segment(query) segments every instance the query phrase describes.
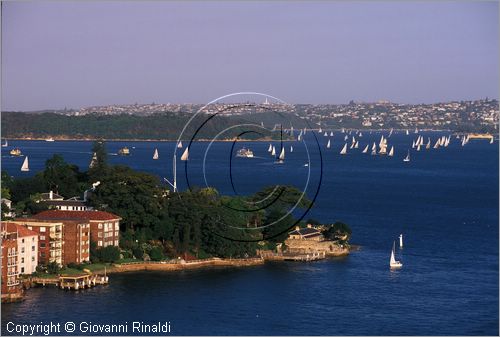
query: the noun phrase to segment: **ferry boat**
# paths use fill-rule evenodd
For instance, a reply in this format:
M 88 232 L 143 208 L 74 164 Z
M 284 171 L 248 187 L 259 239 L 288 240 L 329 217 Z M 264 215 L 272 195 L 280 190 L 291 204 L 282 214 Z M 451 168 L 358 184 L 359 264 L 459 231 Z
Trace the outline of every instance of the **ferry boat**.
M 44 140 L 47 142 L 54 142 L 54 139 L 52 137 L 50 137 Z
M 10 152 L 10 155 L 15 156 L 21 156 L 22 154 L 20 149 L 18 148 L 14 148 L 16 149 L 12 149 Z
M 126 147 L 124 147 L 122 148 L 118 151 L 119 156 L 120 155 L 129 155 L 130 153 L 129 149 Z
M 239 150 L 238 149 L 236 157 L 240 157 L 249 158 L 253 158 L 254 156 L 253 152 L 249 149 L 245 148 L 243 148 Z

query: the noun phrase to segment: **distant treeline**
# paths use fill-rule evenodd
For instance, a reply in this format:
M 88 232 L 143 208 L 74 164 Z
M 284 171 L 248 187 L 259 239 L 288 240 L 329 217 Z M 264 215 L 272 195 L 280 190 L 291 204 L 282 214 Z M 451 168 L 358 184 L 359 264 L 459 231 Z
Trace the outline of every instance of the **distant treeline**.
M 147 116 L 140 116 L 127 114 L 113 115 L 91 114 L 80 116 L 73 116 L 51 113 L 2 112 L 2 138 L 44 138 L 49 137 L 75 139 L 158 139 L 173 140 L 177 138 L 192 115 L 184 114 L 172 114 L 160 113 Z M 305 122 L 301 119 L 294 115 L 279 116 L 268 113 L 259 113 L 240 116 L 224 116 L 198 115 L 187 127 L 184 138 L 191 138 L 196 132 L 196 139 L 211 139 L 225 129 L 231 128 L 223 133 L 218 138 L 223 139 L 232 138 L 244 133 L 242 138 L 249 139 L 265 138 L 269 137 L 274 138 L 279 137 L 279 132 L 273 133 L 257 127 L 239 126 L 235 125 L 254 123 L 260 125 L 262 121 L 266 128 L 272 129 L 275 124 L 283 124 L 283 128 L 288 128 L 292 125 L 297 128 L 305 126 Z M 261 133 L 251 132 L 243 133 L 247 131 L 257 131 Z

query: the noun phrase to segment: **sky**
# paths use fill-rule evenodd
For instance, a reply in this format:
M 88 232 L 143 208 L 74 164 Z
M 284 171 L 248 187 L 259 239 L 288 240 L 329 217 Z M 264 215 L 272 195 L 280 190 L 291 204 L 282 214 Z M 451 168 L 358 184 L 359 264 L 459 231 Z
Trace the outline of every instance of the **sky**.
M 87 2 L 79 1 L 57 2 L 27 2 L 4 2 L 2 8 L 2 109 L 23 111 L 49 109 L 76 108 L 99 105 L 141 103 L 205 103 L 229 93 L 244 91 L 262 92 L 292 103 L 346 103 L 352 100 L 363 102 L 386 100 L 402 103 L 424 103 L 499 97 L 498 2 L 461 1 L 423 2 L 333 2 L 282 2 L 209 2 L 133 1 Z

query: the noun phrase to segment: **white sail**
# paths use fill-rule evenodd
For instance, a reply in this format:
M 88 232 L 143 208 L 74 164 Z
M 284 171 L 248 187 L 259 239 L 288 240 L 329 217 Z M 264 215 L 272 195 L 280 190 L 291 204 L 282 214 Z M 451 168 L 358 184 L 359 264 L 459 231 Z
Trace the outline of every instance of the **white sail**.
M 401 262 L 396 260 L 395 257 L 395 242 L 393 242 L 393 246 L 391 251 L 390 264 L 390 268 L 400 268 L 403 266 Z
M 178 145 L 177 143 L 177 148 L 182 148 L 183 146 L 182 141 L 179 141 Z
M 440 139 L 438 139 L 433 147 L 435 149 L 439 148 L 440 144 Z
M 268 151 L 269 152 L 273 151 L 272 150 L 272 144 L 269 144 Z
M 394 154 L 394 146 L 392 146 L 390 151 L 388 155 L 389 156 L 393 156 Z
M 153 159 L 155 160 L 159 159 L 159 154 L 157 149 L 155 148 L 154 154 L 153 155 Z
M 351 143 L 350 147 L 348 148 L 353 149 L 355 145 L 355 144 L 356 143 Z
M 344 140 L 346 141 L 348 139 L 348 135 L 345 135 Z
M 354 146 L 355 149 L 356 147 L 356 150 L 359 146 L 359 142 L 357 140 Z
M 298 141 L 301 141 L 302 139 L 302 134 L 299 134 L 298 137 Z
M 321 128 L 321 126 L 318 131 L 320 133 L 322 133 L 323 132 Z
M 329 148 L 331 147 L 331 143 L 329 139 L 326 147 Z
M 282 149 L 280 153 L 279 159 L 282 161 L 285 159 L 285 149 L 283 146 Z
M 3 147 L 8 147 L 8 142 L 6 138 L 4 145 L 3 143 L 2 146 Z
M 428 141 L 426 145 L 426 149 L 430 149 L 431 145 L 431 141 L 429 137 L 428 140 Z
M 276 150 L 274 146 L 272 148 L 271 155 L 274 156 L 276 155 Z
M 363 153 L 367 153 L 368 151 L 369 146 L 368 143 L 362 152 Z
M 409 132 L 407 128 L 406 133 L 406 135 L 409 135 Z
M 325 130 L 324 136 L 327 137 L 328 135 L 328 134 Z
M 493 144 L 494 142 L 494 140 L 493 135 L 490 139 L 490 142 L 488 143 Z
M 21 171 L 29 171 L 29 165 L 28 156 L 26 156 L 21 168 Z
M 290 146 L 290 151 L 292 154 L 293 150 L 293 146 Z
M 412 143 L 412 148 L 415 148 L 416 145 L 414 140 Z
M 362 137 L 363 136 L 362 132 L 359 132 L 359 135 L 357 136 Z
M 409 162 L 410 160 L 410 154 L 409 149 L 407 155 L 403 160 L 405 162 Z
M 400 234 L 399 239 L 400 244 L 400 248 L 403 248 L 403 234 Z
M 342 128 L 341 131 L 341 133 L 345 133 L 345 128 Z
M 187 147 L 181 157 L 182 162 L 183 161 L 187 161 L 189 156 L 189 147 Z
M 413 133 L 417 134 L 418 132 L 418 128 L 415 128 L 415 132 Z
M 346 154 L 347 152 L 347 144 L 345 144 L 340 153 L 342 155 Z
M 421 146 L 419 143 L 417 146 L 417 149 L 415 150 L 420 151 Z
M 355 143 L 356 141 L 355 137 L 353 135 L 352 139 L 352 143 Z
M 331 137 L 333 137 L 333 131 L 331 131 L 330 134 Z

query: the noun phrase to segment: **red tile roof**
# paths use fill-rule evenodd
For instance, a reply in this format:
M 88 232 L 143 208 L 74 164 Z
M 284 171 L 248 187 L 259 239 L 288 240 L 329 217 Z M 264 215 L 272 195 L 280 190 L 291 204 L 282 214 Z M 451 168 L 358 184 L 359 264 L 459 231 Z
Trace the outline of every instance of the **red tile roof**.
M 48 211 L 43 211 L 32 216 L 35 219 L 43 219 L 66 220 L 77 220 L 81 219 L 88 220 L 122 220 L 119 216 L 108 212 L 102 211 L 72 211 L 50 210 L 46 210 Z
M 16 223 L 8 222 L 2 222 L 2 229 L 3 231 L 6 227 L 7 232 L 13 233 L 17 232 L 19 237 L 34 236 L 38 236 L 38 233 L 32 230 L 31 230 L 24 226 Z

